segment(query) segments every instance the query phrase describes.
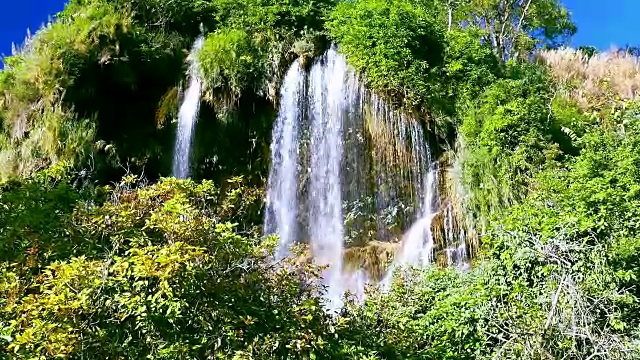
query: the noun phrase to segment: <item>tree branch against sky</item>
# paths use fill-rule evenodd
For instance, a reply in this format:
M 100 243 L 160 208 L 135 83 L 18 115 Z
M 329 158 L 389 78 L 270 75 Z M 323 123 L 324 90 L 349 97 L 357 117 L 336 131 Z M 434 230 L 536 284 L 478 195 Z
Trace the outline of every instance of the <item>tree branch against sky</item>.
M 458 18 L 465 23 L 470 23 L 487 31 L 487 39 L 493 46 L 497 56 L 505 60 L 529 53 L 535 48 L 548 46 L 553 47 L 568 43 L 569 38 L 576 33 L 577 27 L 571 20 L 570 12 L 557 0 L 466 0 L 458 8 L 459 13 Z

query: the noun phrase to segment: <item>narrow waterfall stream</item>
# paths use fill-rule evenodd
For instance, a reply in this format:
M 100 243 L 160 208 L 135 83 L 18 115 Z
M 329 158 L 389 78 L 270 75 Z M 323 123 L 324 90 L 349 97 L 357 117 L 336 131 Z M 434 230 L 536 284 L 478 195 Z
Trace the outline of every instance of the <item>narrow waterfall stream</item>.
M 184 98 L 179 110 L 177 132 L 174 149 L 174 154 L 172 170 L 172 175 L 177 178 L 182 179 L 188 178 L 190 174 L 190 161 L 193 133 L 199 110 L 202 84 L 198 69 L 198 62 L 196 58 L 196 54 L 202 47 L 204 41 L 203 37 L 199 37 L 195 42 L 187 59 L 189 66 L 188 74 L 189 78 L 189 84 L 184 96 Z
M 279 244 L 275 256 L 276 260 L 280 260 L 289 255 L 289 249 L 296 239 L 297 231 L 298 197 L 298 156 L 299 138 L 298 129 L 302 114 L 299 104 L 301 103 L 305 85 L 305 75 L 300 61 L 296 60 L 287 73 L 283 81 L 280 91 L 280 110 L 273 129 L 271 148 L 271 164 L 268 182 L 264 228 L 264 234 L 279 234 Z
M 347 64 L 332 47 L 323 57 L 316 60 L 311 69 L 309 93 L 310 98 L 311 134 L 311 156 L 309 201 L 309 222 L 311 251 L 315 262 L 321 266 L 330 265 L 324 272 L 323 277 L 326 287 L 330 310 L 340 308 L 342 295 L 341 284 L 343 244 L 343 229 L 341 177 L 343 156 L 343 131 L 344 115 L 348 105 L 344 90 L 347 77 Z
M 388 288 L 394 271 L 399 267 L 410 266 L 427 266 L 431 264 L 433 260 L 434 243 L 431 228 L 432 222 L 435 215 L 437 196 L 437 168 L 429 168 L 423 189 L 425 190 L 422 206 L 418 218 L 404 235 L 402 239 L 401 247 L 392 264 L 388 270 L 382 282 L 384 287 Z

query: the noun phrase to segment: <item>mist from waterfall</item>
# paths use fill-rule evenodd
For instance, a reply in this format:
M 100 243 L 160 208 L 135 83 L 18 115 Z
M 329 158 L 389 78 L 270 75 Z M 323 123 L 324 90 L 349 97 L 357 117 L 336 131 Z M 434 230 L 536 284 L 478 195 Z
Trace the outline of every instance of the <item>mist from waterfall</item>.
M 197 52 L 201 49 L 204 41 L 203 37 L 199 37 L 195 42 L 187 59 L 189 63 L 188 78 L 189 76 L 189 84 L 184 96 L 184 98 L 179 110 L 177 132 L 175 144 L 172 171 L 173 176 L 180 179 L 185 179 L 189 177 L 190 173 L 190 163 L 191 149 L 193 134 L 199 110 L 201 97 L 202 83 L 199 73 L 199 65 L 196 56 Z

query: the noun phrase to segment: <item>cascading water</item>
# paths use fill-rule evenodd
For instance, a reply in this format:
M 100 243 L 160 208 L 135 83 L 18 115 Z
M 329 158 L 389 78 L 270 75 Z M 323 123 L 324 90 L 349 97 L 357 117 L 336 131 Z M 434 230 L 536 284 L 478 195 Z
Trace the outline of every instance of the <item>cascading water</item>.
M 434 210 L 436 208 L 437 192 L 437 168 L 432 166 L 427 175 L 422 187 L 424 193 L 422 199 L 423 200 L 418 219 L 403 236 L 400 249 L 382 282 L 383 289 L 388 289 L 392 278 L 396 269 L 408 266 L 427 266 L 431 264 L 433 255 L 434 245 L 433 237 L 431 228 L 433 219 L 436 214 Z
M 302 113 L 300 108 L 305 84 L 305 74 L 300 61 L 296 60 L 287 73 L 282 83 L 279 115 L 274 126 L 271 147 L 271 165 L 268 183 L 264 229 L 264 234 L 277 234 L 279 238 L 279 244 L 275 256 L 276 260 L 281 260 L 289 254 L 289 248 L 296 239 L 298 204 L 298 152 L 299 140 L 298 127 Z
M 389 234 L 389 230 L 395 223 L 405 227 L 412 222 L 427 216 L 425 210 L 429 215 L 433 208 L 432 200 L 426 199 L 433 199 L 436 185 L 434 181 L 429 182 L 429 175 L 436 176 L 431 170 L 431 157 L 422 128 L 418 122 L 403 112 L 395 111 L 378 96 L 371 94 L 368 99 L 370 106 L 370 120 L 366 126 L 373 137 L 371 165 L 375 176 L 375 211 L 378 215 L 378 232 L 377 237 L 381 240 L 393 240 L 393 234 Z
M 193 132 L 197 118 L 200 104 L 202 82 L 199 75 L 199 65 L 196 56 L 197 52 L 201 49 L 204 41 L 203 37 L 199 37 L 195 42 L 187 59 L 190 65 L 188 73 L 189 77 L 189 85 L 185 93 L 184 100 L 179 109 L 178 122 L 178 128 L 174 150 L 173 169 L 173 176 L 180 179 L 189 178 L 191 147 Z
M 455 266 L 461 268 L 467 268 L 466 259 L 467 261 L 466 235 L 465 230 L 460 227 L 456 229 L 458 224 L 454 220 L 454 211 L 452 203 L 448 202 L 446 207 L 443 209 L 444 213 L 443 222 L 444 220 L 444 239 L 447 247 L 446 247 L 445 251 L 447 258 L 447 266 Z
M 424 186 L 423 203 L 420 216 L 403 238 L 402 250 L 397 258 L 396 263 L 400 265 L 424 266 L 429 265 L 432 261 L 434 243 L 431 231 L 431 223 L 435 215 L 434 208 L 436 197 L 437 169 L 433 168 L 428 171 Z
M 308 242 L 313 261 L 318 265 L 327 267 L 323 274 L 326 304 L 331 311 L 341 308 L 343 292 L 348 291 L 360 299 L 364 296 L 364 285 L 372 279 L 365 272 L 345 269 L 343 256 L 345 248 L 363 240 L 395 241 L 409 224 L 414 223 L 402 239 L 402 244 L 392 268 L 407 265 L 426 265 L 432 262 L 434 244 L 431 232 L 431 223 L 437 204 L 437 170 L 432 161 L 421 124 L 406 114 L 395 110 L 378 96 L 366 90 L 354 71 L 348 67 L 345 58 L 333 47 L 313 63 L 309 71 L 304 71 L 299 61 L 294 63 L 282 82 L 279 116 L 274 124 L 264 232 L 281 236 L 274 259 L 279 260 L 288 255 L 290 246 L 296 242 Z
M 457 250 L 457 255 L 459 260 L 458 267 L 461 269 L 465 270 L 469 268 L 469 265 L 467 261 L 468 253 L 467 255 L 466 234 L 464 230 L 465 229 L 461 229 L 459 234 L 459 238 Z
M 343 151 L 343 143 L 342 134 L 344 115 L 348 105 L 344 91 L 347 69 L 346 63 L 333 47 L 325 55 L 314 63 L 311 69 L 310 83 L 311 147 L 310 189 L 309 194 L 310 243 L 314 261 L 319 265 L 329 267 L 323 274 L 324 283 L 327 287 L 327 295 L 330 309 L 340 308 L 342 295 L 341 286 L 343 243 L 343 228 L 341 174 Z

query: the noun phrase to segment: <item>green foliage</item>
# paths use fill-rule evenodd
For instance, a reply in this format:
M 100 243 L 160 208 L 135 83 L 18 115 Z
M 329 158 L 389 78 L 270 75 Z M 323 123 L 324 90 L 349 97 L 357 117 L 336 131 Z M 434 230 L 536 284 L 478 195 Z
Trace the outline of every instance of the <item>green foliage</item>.
M 488 334 L 496 330 L 489 326 L 488 320 L 495 310 L 490 304 L 492 287 L 485 284 L 484 269 L 477 269 L 471 274 L 464 274 L 448 270 L 428 270 L 423 272 L 413 271 L 396 283 L 390 294 L 371 293 L 363 306 L 354 307 L 351 312 L 346 314 L 344 321 L 349 320 L 349 328 L 345 329 L 345 338 L 349 343 L 347 350 L 353 353 L 376 353 L 376 358 L 393 359 L 475 359 L 489 354 L 491 350 Z M 371 336 L 370 331 L 374 327 L 380 336 Z
M 576 49 L 580 51 L 588 57 L 590 58 L 599 53 L 598 49 L 593 46 L 580 46 Z
M 581 131 L 574 132 L 577 154 L 552 161 L 553 166 L 523 174 L 528 181 L 531 190 L 511 206 L 491 217 L 483 237 L 484 251 L 469 273 L 461 273 L 456 270 L 424 270 L 410 273 L 397 280 L 390 294 L 371 293 L 363 306 L 355 306 L 344 316 L 350 320 L 344 331 L 348 351 L 359 356 L 370 354 L 375 358 L 400 359 L 553 358 L 581 359 L 591 355 L 605 359 L 636 359 L 640 350 L 637 341 L 639 295 L 637 281 L 640 271 L 638 237 L 640 214 L 638 210 L 640 115 L 637 105 L 631 104 L 621 113 L 615 116 L 618 128 L 605 129 L 592 125 L 586 117 L 575 117 L 575 106 L 560 102 L 553 106 L 558 123 L 579 124 L 582 118 Z M 526 144 L 516 142 L 532 134 L 514 126 L 508 130 L 521 136 L 514 139 L 500 137 L 498 133 L 480 129 L 479 141 L 489 139 L 504 151 Z M 367 329 L 376 328 L 382 336 L 372 337 Z M 507 98 L 515 95 L 504 93 Z
M 53 252 L 57 261 L 47 265 L 40 259 L 41 270 L 27 277 L 28 263 L 20 262 L 20 251 L 13 259 L 8 252 L 2 262 L 0 317 L 6 354 L 16 358 L 82 357 L 99 358 L 111 357 L 188 358 L 248 356 L 254 358 L 306 358 L 311 354 L 332 352 L 328 332 L 331 322 L 314 293 L 315 286 L 301 287 L 301 280 L 313 285 L 315 269 L 309 268 L 309 275 L 299 279 L 295 272 L 270 265 L 267 256 L 273 249 L 251 237 L 240 236 L 228 219 L 242 220 L 252 197 L 244 197 L 240 179 L 232 179 L 224 195 L 209 182 L 199 183 L 166 179 L 153 186 L 135 189 L 136 177 L 127 177 L 111 192 L 103 205 L 80 202 L 65 183 L 51 184 L 56 196 L 40 197 L 37 203 L 45 211 L 61 213 L 59 217 L 36 217 L 35 205 L 12 216 L 13 226 L 3 233 L 2 244 L 18 235 L 17 230 L 34 231 L 42 237 L 30 241 L 67 247 L 67 253 Z M 20 197 L 3 197 L 3 204 L 16 207 L 28 201 L 24 194 Z M 69 244 L 69 233 L 83 234 L 85 243 Z M 32 190 L 30 183 L 12 189 L 15 195 Z M 90 252 L 89 242 L 98 250 Z M 76 257 L 72 249 L 85 255 Z
M 7 67 L 3 72 L 3 113 L 4 137 L 12 141 L 3 148 L 4 158 L 16 165 L 7 165 L 8 174 L 28 175 L 34 171 L 61 160 L 84 165 L 91 159 L 102 161 L 93 157 L 93 143 L 100 139 L 108 143 L 114 143 L 132 157 L 149 152 L 149 148 L 142 149 L 137 145 L 120 141 L 132 135 L 142 139 L 153 139 L 153 136 L 140 136 L 155 128 L 153 118 L 142 114 L 153 114 L 158 100 L 151 102 L 147 99 L 176 81 L 176 63 L 181 66 L 179 47 L 173 35 L 148 33 L 131 18 L 131 9 L 119 8 L 108 2 L 98 0 L 71 2 L 54 23 L 38 32 L 18 54 L 5 60 Z M 156 71 L 165 75 L 166 85 L 161 85 Z M 131 133 L 122 134 L 122 124 L 126 124 Z
M 263 33 L 288 31 L 301 32 L 306 28 L 312 31 L 318 31 L 322 30 L 324 22 L 323 16 L 336 4 L 336 0 L 326 0 L 314 1 L 304 0 L 286 1 L 264 0 L 250 0 L 239 3 L 232 0 L 220 0 L 212 2 L 217 9 L 217 19 L 229 27 L 249 29 Z
M 58 161 L 75 161 L 87 156 L 89 141 L 93 139 L 96 125 L 80 118 L 61 102 L 62 93 L 72 84 L 77 66 L 87 59 L 101 56 L 106 59 L 110 55 L 108 51 L 98 55 L 92 47 L 100 41 L 107 42 L 114 39 L 120 31 L 124 31 L 129 25 L 125 17 L 116 13 L 114 9 L 105 4 L 101 4 L 85 9 L 76 15 L 77 21 L 69 23 L 64 20 L 51 24 L 27 42 L 22 52 L 5 60 L 7 69 L 2 71 L 2 102 L 3 132 L 1 136 L 6 139 L 2 151 L 3 170 L 2 179 L 14 174 L 27 175 Z
M 232 108 L 244 91 L 262 92 L 267 86 L 263 85 L 269 81 L 267 77 L 269 72 L 267 50 L 254 39 L 245 30 L 223 29 L 206 37 L 203 49 L 198 53 L 199 62 L 205 81 L 205 85 L 210 89 L 223 91 L 227 98 L 219 107 L 219 111 L 225 112 L 224 108 Z
M 557 47 L 566 43 L 569 38 L 576 33 L 577 29 L 570 16 L 570 12 L 557 0 L 539 0 L 523 1 L 501 0 L 461 0 L 456 8 L 455 18 L 461 24 L 472 24 L 485 30 L 484 41 L 490 43 L 498 57 L 505 60 L 519 58 L 526 59 L 533 49 L 543 47 Z
M 346 55 L 349 63 L 364 76 L 368 86 L 379 93 L 385 94 L 388 101 L 394 102 L 424 116 L 433 132 L 446 143 L 451 143 L 456 133 L 458 108 L 463 107 L 469 100 L 474 99 L 493 81 L 503 75 L 500 63 L 489 44 L 481 41 L 484 33 L 476 27 L 445 29 L 445 10 L 439 2 L 400 0 L 363 0 L 339 4 L 331 14 L 327 26 L 330 35 L 339 45 L 339 50 Z
M 479 29 L 470 28 L 463 30 L 453 30 L 446 33 L 447 47 L 445 53 L 445 67 L 446 81 L 450 86 L 448 97 L 456 98 L 461 103 L 477 98 L 487 86 L 491 84 L 498 78 L 502 76 L 502 72 L 498 60 L 492 52 L 490 46 L 481 42 L 482 33 Z
M 83 202 L 100 201 L 100 194 L 90 189 L 79 190 L 61 178 L 67 178 L 66 171 L 61 165 L 27 181 L 12 181 L 1 185 L 0 192 L 0 254 L 0 260 L 7 263 L 17 262 L 25 265 L 27 270 L 37 273 L 39 269 L 54 261 L 65 259 L 73 255 L 87 255 L 95 252 L 80 233 L 73 226 L 74 210 Z
M 522 67 L 517 65 L 509 69 L 511 78 L 494 82 L 465 114 L 460 128 L 461 140 L 460 159 L 464 186 L 468 189 L 467 210 L 483 223 L 492 215 L 526 197 L 532 175 L 543 169 L 553 167 L 561 159 L 561 155 L 571 147 L 571 139 L 562 131 L 553 113 L 550 83 L 543 69 L 526 65 Z
M 236 1 L 222 0 L 213 2 L 211 6 L 215 9 L 215 16 L 219 23 L 216 30 L 208 35 L 203 49 L 198 56 L 201 66 L 202 77 L 205 81 L 207 93 L 206 97 L 215 104 L 218 115 L 227 116 L 229 112 L 237 108 L 239 97 L 250 95 L 274 98 L 278 83 L 292 60 L 292 52 L 306 56 L 313 56 L 320 51 L 318 38 L 322 36 L 325 13 L 334 6 L 334 0 L 285 2 L 268 0 Z
M 619 101 L 593 115 L 586 114 L 552 82 L 543 66 L 524 62 L 535 48 L 557 46 L 576 30 L 566 10 L 555 0 L 510 1 L 504 0 L 357 0 L 353 1 L 269 0 L 71 0 L 57 19 L 26 42 L 0 72 L 0 181 L 0 211 L 0 357 L 22 359 L 68 358 L 231 359 L 550 359 L 638 359 L 640 312 L 640 109 L 634 101 Z M 339 314 L 325 313 L 320 295 L 320 269 L 293 263 L 274 265 L 270 257 L 276 238 L 261 239 L 264 176 L 268 167 L 270 127 L 277 110 L 273 105 L 282 75 L 296 55 L 306 61 L 326 49 L 328 39 L 333 40 L 370 89 L 425 120 L 438 142 L 434 155 L 457 139 L 457 166 L 461 171 L 457 204 L 483 243 L 471 269 L 413 269 L 396 277 L 388 293 L 370 289 L 364 304 L 349 302 Z M 172 153 L 173 128 L 185 76 L 185 57 L 198 35 L 204 37 L 203 49 L 196 55 L 206 90 L 194 141 L 194 177 L 215 179 L 197 182 L 162 178 Z M 376 237 L 381 223 L 389 234 L 400 236 L 409 208 L 398 202 L 373 218 L 366 212 L 374 198 L 344 204 L 347 242 Z M 154 183 L 130 175 L 106 187 L 104 183 L 144 170 Z M 393 253 L 383 246 L 369 252 Z
M 176 113 L 177 105 L 166 101 L 166 94 L 181 83 L 186 52 L 200 32 L 200 23 L 205 31 L 212 33 L 203 52 L 203 71 L 211 92 L 208 97 L 216 105 L 223 105 L 215 112 L 226 116 L 226 108 L 234 109 L 240 96 L 254 93 L 261 97 L 273 97 L 274 84 L 288 65 L 287 55 L 297 40 L 317 37 L 322 30 L 323 14 L 333 5 L 333 1 L 287 3 L 268 1 L 243 2 L 231 1 L 170 1 L 140 0 L 134 1 L 75 0 L 69 3 L 56 21 L 40 31 L 14 56 L 5 59 L 6 68 L 0 77 L 1 94 L 0 117 L 3 130 L 0 134 L 0 159 L 3 179 L 16 175 L 27 175 L 60 161 L 70 161 L 80 166 L 96 166 L 103 178 L 115 180 L 123 174 L 112 166 L 126 165 L 138 173 L 143 169 L 153 174 L 166 173 L 173 149 L 168 129 L 162 127 L 168 114 Z
M 6 307 L 5 311 L 15 314 L 20 320 L 10 323 L 12 341 L 7 348 L 16 358 L 28 358 L 32 356 L 129 357 L 143 356 L 151 358 L 198 358 L 213 356 L 225 358 L 242 352 L 262 358 L 286 358 L 288 354 L 313 352 L 315 346 L 322 346 L 306 328 L 314 328 L 327 320 L 318 303 L 297 291 L 294 278 L 289 275 L 271 274 L 264 268 L 260 274 L 256 266 L 246 269 L 249 253 L 219 254 L 178 242 L 160 247 L 134 248 L 107 261 L 90 261 L 82 257 L 50 266 L 30 289 L 37 290 L 31 295 L 26 295 L 19 301 Z M 226 248 L 246 249 L 245 240 L 229 232 L 229 228 L 218 227 L 216 241 L 220 251 Z M 24 313 L 33 313 L 29 318 L 19 318 Z M 278 298 L 272 296 L 277 286 Z M 237 281 L 245 282 L 245 286 L 238 286 Z M 296 320 L 300 315 L 304 319 L 300 323 Z
M 119 9 L 131 11 L 133 20 L 139 24 L 144 24 L 149 29 L 153 31 L 158 30 L 174 32 L 190 37 L 194 37 L 200 32 L 199 25 L 201 24 L 210 29 L 216 26 L 215 18 L 216 2 L 204 0 L 179 0 L 173 1 L 151 0 L 116 0 L 112 2 Z M 74 2 L 81 6 L 86 6 L 91 0 L 77 0 Z
M 340 49 L 347 57 L 350 64 L 366 75 L 368 81 L 374 89 L 388 93 L 393 98 L 403 98 L 411 106 L 435 102 L 440 92 L 434 79 L 436 75 L 435 69 L 442 65 L 444 56 L 444 36 L 442 27 L 436 23 L 434 12 L 405 0 L 377 0 L 346 2 L 339 4 L 330 16 L 331 21 L 327 24 L 331 35 L 340 45 Z
M 636 284 L 640 270 L 636 259 L 638 255 L 638 201 L 635 189 L 639 186 L 638 167 L 639 112 L 632 107 L 623 116 L 624 132 L 593 128 L 580 138 L 580 154 L 569 161 L 565 170 L 545 170 L 535 179 L 536 189 L 522 204 L 512 207 L 485 245 L 492 257 L 499 259 L 527 288 L 540 288 L 542 293 L 555 294 L 555 307 L 551 308 L 546 328 L 556 327 L 554 331 L 547 331 L 546 351 L 577 358 L 586 353 L 603 353 L 609 358 L 625 357 L 622 352 L 633 347 L 628 329 L 638 328 L 638 294 Z

